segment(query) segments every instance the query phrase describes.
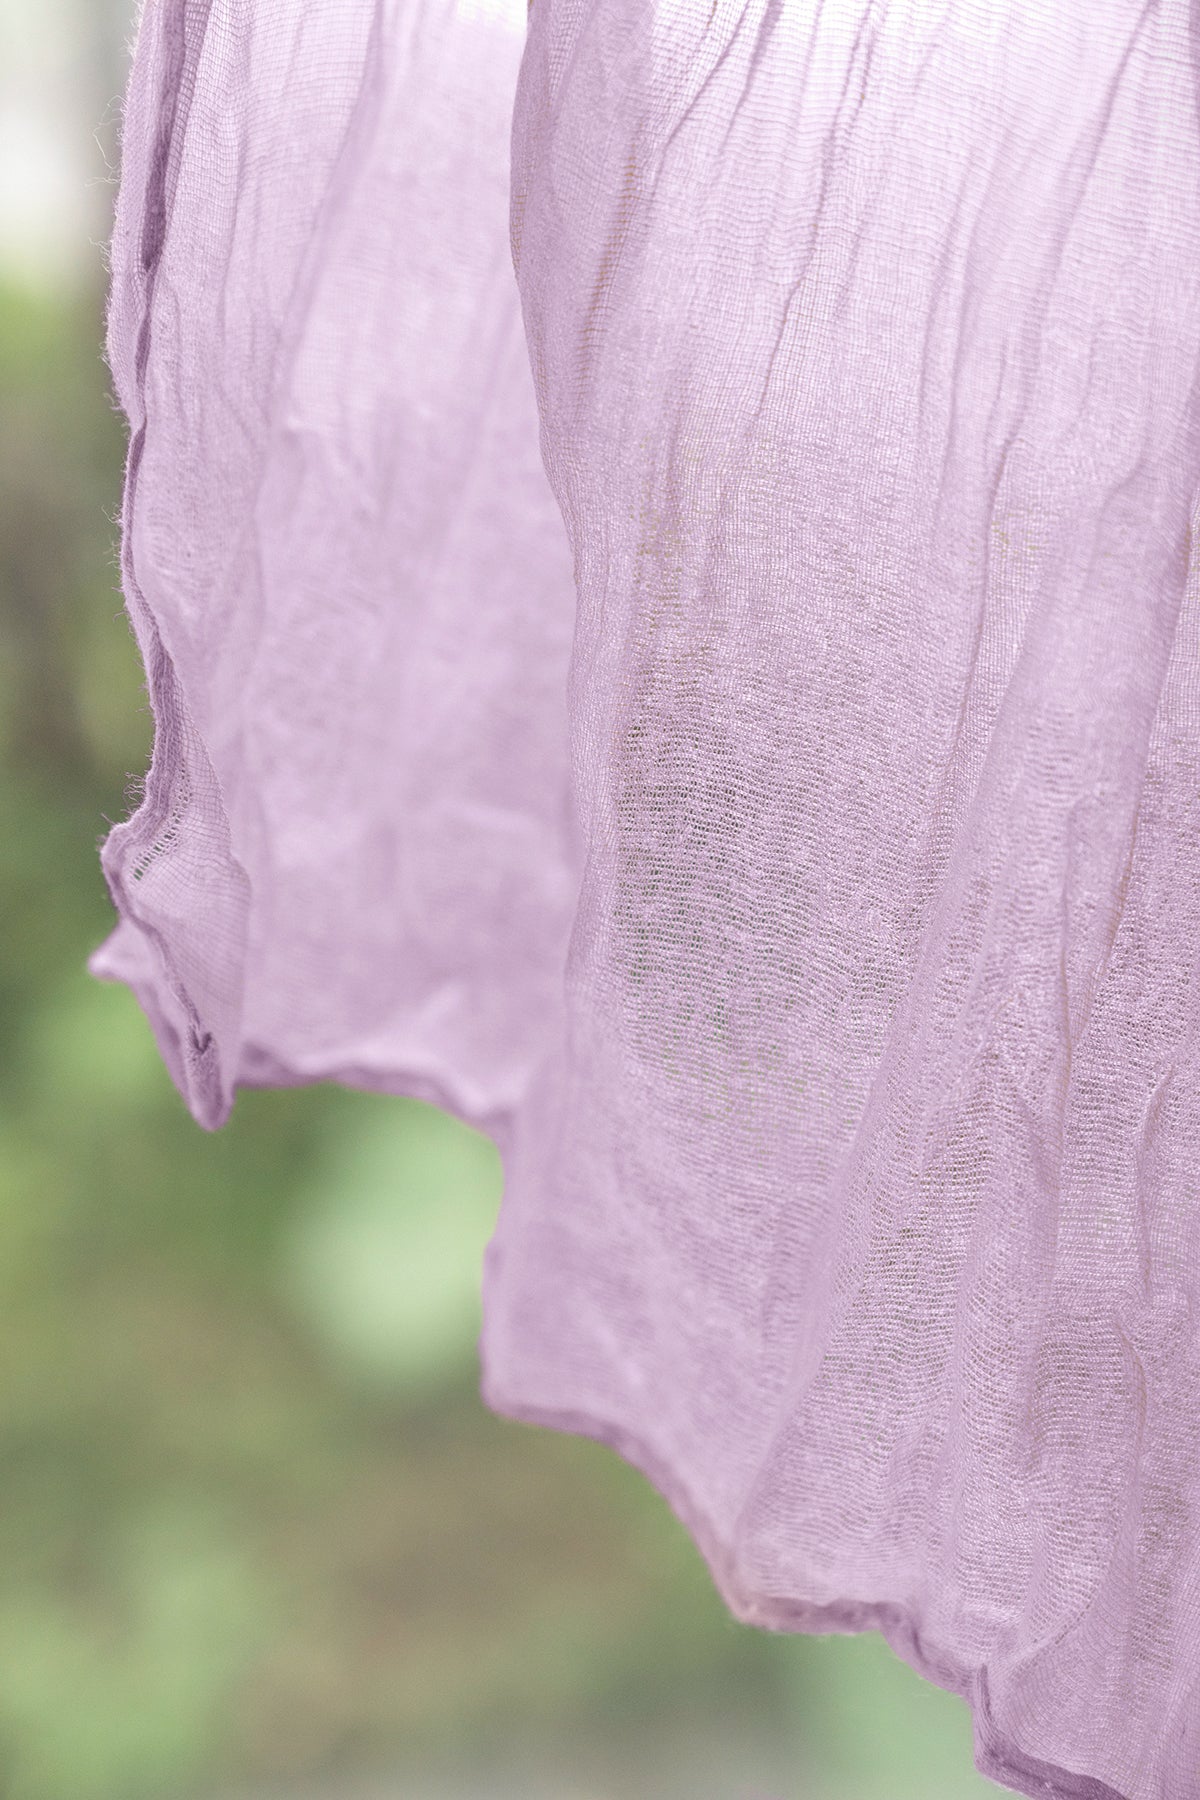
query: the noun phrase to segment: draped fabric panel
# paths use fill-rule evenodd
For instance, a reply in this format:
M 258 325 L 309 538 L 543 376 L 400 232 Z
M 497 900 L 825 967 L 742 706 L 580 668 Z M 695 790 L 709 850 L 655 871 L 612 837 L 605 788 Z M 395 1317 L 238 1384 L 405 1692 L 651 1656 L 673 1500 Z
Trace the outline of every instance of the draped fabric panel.
M 149 0 L 140 27 L 126 112 L 109 327 L 110 359 L 131 435 L 123 537 L 125 588 L 147 666 L 158 731 L 143 806 L 108 838 L 103 860 L 122 923 L 93 966 L 138 990 L 177 1082 L 203 1125 L 223 1123 L 237 1086 L 329 1080 L 429 1096 L 500 1130 L 515 1106 L 557 1008 L 574 892 L 567 773 L 566 672 L 575 613 L 570 553 L 540 459 L 537 417 L 507 231 L 508 145 L 524 15 L 507 6 Z
M 198 1122 L 220 1126 L 239 1086 L 331 1080 L 434 1098 L 499 1138 L 507 1190 L 484 1272 L 483 1394 L 501 1414 L 602 1439 L 644 1471 L 686 1521 L 733 1613 L 775 1631 L 881 1631 L 918 1670 L 971 1702 L 980 1769 L 1021 1794 L 1103 1800 L 1195 1800 L 1200 1788 L 1200 584 L 1193 550 L 1200 424 L 1200 14 L 1173 0 L 535 0 L 381 0 L 148 0 L 134 56 L 114 257 L 110 355 L 131 433 L 122 556 L 158 727 L 144 801 L 103 850 L 120 923 L 92 967 L 135 988 Z

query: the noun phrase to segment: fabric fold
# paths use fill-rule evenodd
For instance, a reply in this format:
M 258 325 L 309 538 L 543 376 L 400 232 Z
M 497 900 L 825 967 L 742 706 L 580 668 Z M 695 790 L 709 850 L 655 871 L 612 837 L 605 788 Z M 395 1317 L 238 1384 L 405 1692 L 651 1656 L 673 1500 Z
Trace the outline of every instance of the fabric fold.
M 519 1101 L 558 999 L 576 876 L 567 799 L 566 672 L 575 612 L 570 552 L 539 456 L 536 409 L 508 243 L 507 168 L 512 99 L 526 18 L 520 5 L 447 0 L 419 10 L 379 0 L 278 1 L 249 9 L 219 0 L 148 0 L 134 56 L 113 264 L 109 357 L 132 432 L 123 535 L 125 586 L 151 684 L 157 747 L 141 808 L 106 840 L 103 863 L 123 924 L 91 966 L 136 987 L 188 1106 L 208 1128 L 225 1121 L 237 1086 L 334 1080 L 425 1096 L 501 1133 Z

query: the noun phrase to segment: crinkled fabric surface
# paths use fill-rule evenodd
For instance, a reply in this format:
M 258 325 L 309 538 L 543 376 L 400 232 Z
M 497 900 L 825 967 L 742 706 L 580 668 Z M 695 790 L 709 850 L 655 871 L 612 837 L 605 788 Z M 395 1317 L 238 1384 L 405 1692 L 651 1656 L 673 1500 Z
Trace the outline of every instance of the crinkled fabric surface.
M 333 1079 L 420 1094 L 495 1127 L 513 1113 L 561 1004 L 561 970 L 573 904 L 565 685 L 574 613 L 571 555 L 545 472 L 507 228 L 509 135 L 523 19 L 493 4 L 376 6 L 364 0 L 149 0 L 141 24 L 126 109 L 110 315 L 110 362 L 132 433 L 123 530 L 124 585 L 148 671 L 158 733 L 143 806 L 108 838 L 103 860 L 122 923 L 93 966 L 136 987 L 176 1080 L 201 1124 L 224 1121 L 236 1086 Z
M 602 1438 L 642 1469 L 684 1517 L 736 1615 L 778 1630 L 881 1630 L 918 1669 L 971 1701 L 980 1768 L 1019 1793 L 1099 1800 L 1195 1800 L 1200 1794 L 1200 597 L 1193 543 L 1200 425 L 1200 18 L 1181 0 L 536 0 L 442 0 L 148 0 L 133 60 L 113 269 L 110 357 L 131 430 L 123 573 L 158 721 L 144 801 L 103 850 L 120 923 L 92 967 L 135 988 L 195 1118 L 221 1125 L 238 1086 L 333 1080 L 435 1098 L 500 1138 L 507 1191 L 485 1269 L 484 1396 L 501 1413 Z

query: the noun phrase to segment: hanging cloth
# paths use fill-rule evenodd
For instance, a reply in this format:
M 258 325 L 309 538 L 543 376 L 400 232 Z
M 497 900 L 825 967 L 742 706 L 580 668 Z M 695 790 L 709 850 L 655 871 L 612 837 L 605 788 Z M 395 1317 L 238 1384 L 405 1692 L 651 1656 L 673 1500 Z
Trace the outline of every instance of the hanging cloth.
M 122 566 L 157 723 L 143 802 L 102 851 L 120 923 L 91 966 L 135 989 L 197 1121 L 219 1127 L 238 1087 L 331 1080 L 434 1099 L 498 1137 L 507 1186 L 484 1277 L 483 1396 L 500 1413 L 604 1440 L 647 1474 L 688 1525 L 736 1616 L 779 1631 L 881 1630 L 916 1669 L 972 1704 L 979 1768 L 1016 1792 L 1074 1800 L 1196 1800 L 1200 1784 L 1200 591 L 1192 545 L 1200 445 L 1200 54 L 1189 0 L 544 0 L 390 0 L 148 0 L 134 53 L 112 271 L 110 358 L 131 431 Z

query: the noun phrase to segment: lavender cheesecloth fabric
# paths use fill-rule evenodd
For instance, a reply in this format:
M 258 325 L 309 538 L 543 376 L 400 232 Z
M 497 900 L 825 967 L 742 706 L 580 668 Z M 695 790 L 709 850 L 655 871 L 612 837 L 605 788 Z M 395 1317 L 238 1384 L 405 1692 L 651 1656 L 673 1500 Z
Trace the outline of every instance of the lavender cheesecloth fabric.
M 1200 39 L 1188 0 L 534 0 L 440 0 L 147 0 L 134 52 L 112 270 L 110 358 L 131 431 L 122 568 L 158 726 L 143 801 L 102 852 L 120 922 L 91 967 L 134 988 L 196 1120 L 222 1125 L 237 1087 L 329 1080 L 432 1098 L 498 1135 L 507 1189 L 485 1270 L 484 1397 L 500 1413 L 604 1439 L 645 1472 L 686 1521 L 736 1615 L 784 1631 L 881 1629 L 913 1666 L 971 1701 L 980 1768 L 1019 1793 L 1104 1800 L 1200 1798 L 1200 583 L 1191 543 L 1200 449 Z

